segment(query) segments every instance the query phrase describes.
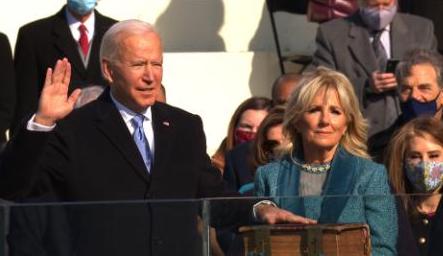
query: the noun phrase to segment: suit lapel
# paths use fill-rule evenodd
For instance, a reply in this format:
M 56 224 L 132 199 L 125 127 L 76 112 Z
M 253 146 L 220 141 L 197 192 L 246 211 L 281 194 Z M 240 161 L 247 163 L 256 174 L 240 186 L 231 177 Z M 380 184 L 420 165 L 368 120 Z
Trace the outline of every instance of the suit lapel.
M 146 168 L 138 150 L 130 134 L 128 129 L 121 116 L 111 99 L 109 89 L 102 94 L 98 100 L 101 104 L 99 105 L 97 122 L 96 123 L 98 128 L 111 142 L 130 164 L 133 168 L 133 169 L 137 174 L 148 182 L 150 177 L 147 173 Z
M 99 55 L 101 40 L 102 39 L 105 32 L 106 32 L 108 28 L 109 27 L 104 24 L 104 18 L 101 14 L 96 11 L 95 12 L 95 25 L 94 23 L 95 28 L 94 35 L 92 41 L 90 53 L 89 60 L 86 72 L 87 72 L 89 77 L 93 77 L 95 72 L 99 71 L 100 70 L 95 70 L 94 67 L 100 67 L 100 59 Z
M 336 223 L 353 191 L 359 169 L 358 159 L 352 156 L 343 149 L 339 148 L 333 161 L 330 172 L 326 181 L 324 190 L 322 194 L 326 197 L 323 200 L 321 214 L 319 221 L 321 223 Z
M 55 45 L 60 51 L 71 63 L 72 68 L 77 70 L 76 71 L 85 79 L 86 71 L 84 65 L 79 52 L 77 44 L 72 35 L 66 20 L 65 11 L 65 7 L 56 14 L 56 18 L 54 22 L 53 32 Z
M 358 12 L 350 18 L 355 22 L 350 22 L 349 37 L 349 48 L 356 61 L 359 63 L 366 72 L 368 76 L 371 76 L 372 71 L 377 69 L 376 58 L 371 45 L 369 41 L 369 33 L 364 26 L 358 13 Z
M 167 162 L 172 153 L 171 150 L 171 144 L 173 140 L 174 134 L 174 124 L 171 119 L 167 112 L 162 103 L 157 103 L 152 106 L 152 121 L 154 136 L 155 149 L 154 158 L 154 162 L 151 174 L 155 176 L 166 170 Z
M 402 14 L 397 14 L 392 21 L 390 30 L 391 32 L 391 55 L 393 59 L 403 59 L 404 55 L 408 48 L 406 47 L 413 45 L 414 45 L 413 38 L 410 37 L 412 36 L 408 36 L 408 29 L 401 15 Z

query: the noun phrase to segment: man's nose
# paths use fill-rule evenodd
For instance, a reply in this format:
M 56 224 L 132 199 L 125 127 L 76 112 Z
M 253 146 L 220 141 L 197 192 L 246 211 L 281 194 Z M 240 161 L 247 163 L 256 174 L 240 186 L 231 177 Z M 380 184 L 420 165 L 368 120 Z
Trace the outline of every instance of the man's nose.
M 153 69 L 151 64 L 150 63 L 145 66 L 144 75 L 145 78 L 151 81 L 153 80 Z
M 411 93 L 410 98 L 420 102 L 424 101 L 423 100 L 420 93 L 417 89 L 413 88 Z

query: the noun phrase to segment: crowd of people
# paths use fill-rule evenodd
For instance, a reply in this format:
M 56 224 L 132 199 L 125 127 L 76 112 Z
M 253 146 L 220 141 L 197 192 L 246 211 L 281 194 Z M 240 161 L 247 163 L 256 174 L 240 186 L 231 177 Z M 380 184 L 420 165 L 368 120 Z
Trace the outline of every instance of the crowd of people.
M 443 59 L 438 52 L 432 22 L 425 18 L 399 13 L 397 0 L 362 0 L 356 14 L 319 24 L 312 64 L 301 74 L 287 73 L 277 78 L 270 89 L 271 98 L 254 96 L 243 101 L 232 116 L 226 136 L 212 157 L 207 156 L 202 120 L 199 116 L 166 104 L 166 93 L 163 84 L 163 50 L 161 38 L 153 26 L 141 20 L 116 21 L 95 11 L 96 1 L 70 0 L 56 15 L 20 27 L 14 59 L 6 36 L 0 35 L 0 53 L 3 71 L 0 77 L 0 126 L 2 149 L 0 160 L 0 198 L 18 202 L 90 202 L 121 201 L 116 205 L 96 205 L 92 207 L 20 208 L 12 210 L 8 242 L 11 255 L 201 255 L 201 203 L 159 203 L 154 200 L 245 197 L 245 200 L 216 200 L 211 205 L 210 238 L 213 255 L 238 255 L 242 250 L 236 231 L 238 226 L 259 223 L 338 224 L 365 223 L 369 226 L 372 255 L 443 255 L 443 207 L 440 199 L 443 185 L 443 125 L 441 121 L 443 109 Z M 5 132 L 8 128 L 13 136 L 8 141 Z

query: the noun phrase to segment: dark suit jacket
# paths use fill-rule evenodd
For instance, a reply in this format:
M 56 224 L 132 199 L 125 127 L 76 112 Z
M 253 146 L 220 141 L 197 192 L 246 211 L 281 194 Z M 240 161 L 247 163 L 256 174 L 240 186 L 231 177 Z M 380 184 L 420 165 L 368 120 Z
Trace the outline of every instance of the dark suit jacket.
M 99 49 L 102 38 L 107 29 L 117 21 L 110 18 L 106 17 L 95 11 L 95 28 L 94 37 L 92 41 L 88 66 L 85 68 L 78 49 L 78 44 L 73 38 L 66 20 L 65 7 L 54 15 L 25 25 L 21 27 L 18 33 L 16 45 L 14 62 L 16 71 L 17 91 L 17 105 L 13 129 L 21 120 L 25 116 L 36 111 L 39 97 L 44 81 L 47 68 L 54 66 L 57 60 L 66 56 L 71 63 L 72 69 L 70 88 L 70 92 L 77 88 L 82 88 L 89 85 L 107 85 L 101 74 L 99 59 Z
M 429 254 L 430 256 L 434 256 L 443 255 L 443 242 L 442 244 L 441 239 L 443 236 L 443 204 L 440 200 L 439 206 L 432 222 L 432 225 L 430 231 L 429 238 L 430 236 L 429 245 Z
M 235 147 L 231 150 L 226 153 L 225 160 L 225 166 L 223 174 L 223 177 L 226 182 L 226 188 L 230 191 L 239 191 L 240 187 L 246 184 L 254 181 L 253 174 L 255 170 L 252 170 L 251 156 L 253 143 L 251 142 L 245 142 Z
M 403 11 L 428 18 L 433 21 L 435 27 L 435 31 L 438 43 L 438 50 L 443 54 L 443 17 L 441 14 L 443 7 L 443 0 L 423 0 L 419 1 L 407 0 L 401 0 L 400 3 Z
M 60 256 L 72 256 L 71 239 L 66 211 L 65 207 L 54 203 L 47 203 L 56 201 L 54 196 L 48 194 L 39 198 L 35 198 L 26 202 L 26 205 L 18 204 L 13 204 L 10 208 L 9 231 L 7 236 L 9 256 L 23 256 L 27 255 L 38 256 L 49 256 L 53 255 Z
M 49 133 L 31 132 L 23 128 L 17 134 L 5 150 L 0 167 L 0 197 L 12 199 L 23 198 L 52 191 L 64 201 L 122 201 L 116 204 L 102 203 L 70 206 L 67 214 L 72 226 L 72 243 L 76 255 L 199 255 L 202 251 L 196 228 L 197 214 L 200 208 L 200 201 L 184 202 L 164 202 L 146 203 L 136 200 L 153 199 L 190 199 L 219 196 L 223 189 L 222 180 L 218 171 L 210 165 L 210 160 L 206 153 L 205 139 L 200 118 L 184 111 L 158 102 L 152 108 L 155 154 L 151 174 L 147 174 L 143 161 L 133 140 L 117 109 L 111 100 L 108 90 L 97 100 L 79 109 L 57 124 L 55 131 Z M 222 214 L 229 207 L 211 207 L 211 213 Z M 248 218 L 247 214 L 241 216 L 230 210 L 239 221 L 242 216 Z M 213 224 L 221 225 L 229 217 Z
M 316 39 L 317 49 L 313 56 L 313 66 L 325 66 L 334 69 L 343 73 L 348 77 L 354 86 L 356 94 L 360 101 L 362 109 L 366 117 L 368 117 L 370 123 L 369 136 L 390 126 L 400 112 L 398 101 L 395 91 L 388 93 L 377 95 L 373 95 L 369 98 L 366 90 L 371 73 L 377 70 L 377 64 L 373 50 L 369 40 L 369 33 L 358 12 L 350 17 L 334 20 L 321 24 L 318 29 Z M 402 59 L 405 53 L 410 50 L 417 48 L 429 49 L 436 50 L 437 46 L 432 22 L 427 19 L 412 15 L 397 13 L 392 22 L 390 28 L 391 42 L 391 53 L 393 59 Z
M 7 36 L 0 32 L 0 68 L 1 72 L 0 79 L 0 145 L 6 142 L 6 138 L 5 133 L 7 129 L 9 129 L 11 121 L 13 117 L 14 108 L 15 104 L 15 97 L 14 74 L 14 70 L 11 49 Z

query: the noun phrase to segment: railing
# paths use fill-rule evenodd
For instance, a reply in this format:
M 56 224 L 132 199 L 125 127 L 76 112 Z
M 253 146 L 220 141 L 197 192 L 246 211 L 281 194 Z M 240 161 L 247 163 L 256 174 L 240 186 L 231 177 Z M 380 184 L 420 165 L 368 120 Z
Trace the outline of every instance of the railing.
M 408 202 L 413 204 L 428 199 L 428 195 L 369 195 L 364 196 L 286 197 L 272 198 L 278 205 L 297 214 L 319 221 L 317 225 L 264 225 L 251 216 L 252 205 L 263 198 L 228 198 L 185 200 L 116 201 L 108 202 L 53 202 L 51 197 L 34 198 L 25 202 L 15 203 L 3 201 L 0 207 L 1 222 L 0 243 L 1 255 L 206 255 L 221 255 L 220 247 L 227 251 L 227 245 L 231 245 L 230 255 L 287 255 L 288 251 L 292 255 L 349 255 L 344 250 L 331 254 L 331 241 L 350 242 L 345 247 L 354 247 L 363 251 L 372 250 L 372 254 L 395 255 L 397 248 L 397 241 L 407 234 L 412 235 L 407 214 L 403 207 L 403 203 Z M 424 243 L 432 243 L 432 237 L 426 237 Z M 238 233 L 238 226 L 243 226 L 243 234 Z M 419 215 L 425 225 L 426 215 Z M 334 246 L 338 248 L 342 245 L 337 242 Z M 349 237 L 356 238 L 356 242 L 351 241 Z M 210 227 L 216 226 L 217 232 Z M 218 242 L 214 242 L 217 234 Z

